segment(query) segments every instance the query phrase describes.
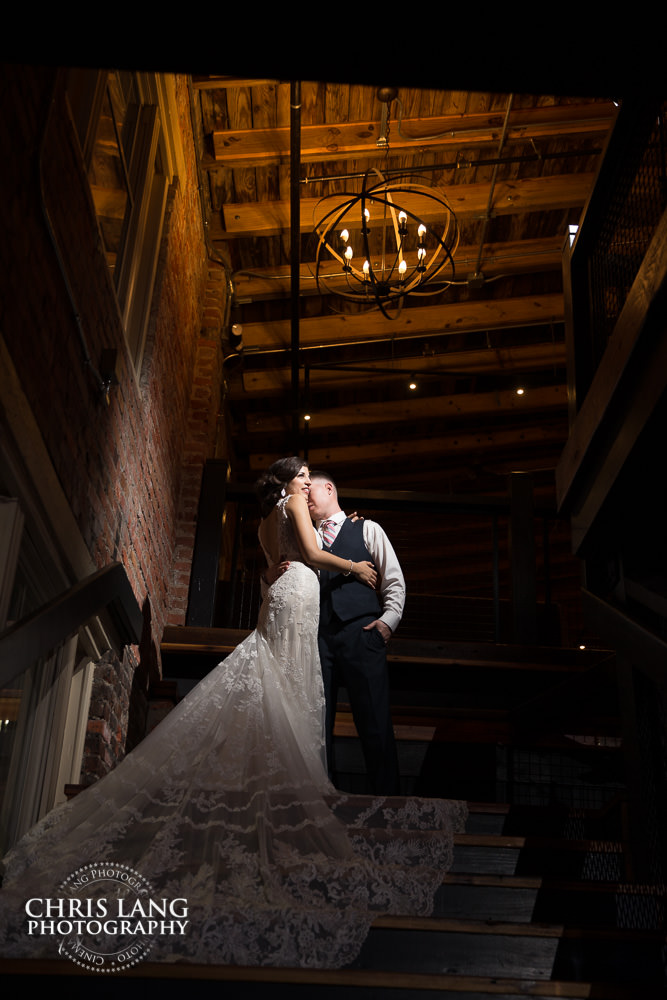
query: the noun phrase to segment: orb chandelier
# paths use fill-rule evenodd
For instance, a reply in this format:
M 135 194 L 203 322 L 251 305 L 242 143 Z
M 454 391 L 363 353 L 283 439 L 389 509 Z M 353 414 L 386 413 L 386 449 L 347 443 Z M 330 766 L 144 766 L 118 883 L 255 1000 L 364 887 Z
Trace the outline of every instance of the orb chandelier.
M 315 233 L 318 239 L 315 261 L 315 274 L 318 290 L 341 296 L 370 309 L 377 308 L 389 319 L 396 318 L 408 294 L 431 295 L 439 293 L 454 276 L 454 255 L 459 239 L 458 222 L 443 193 L 434 187 L 386 178 L 374 167 L 364 173 L 359 193 L 332 194 L 321 200 L 319 206 L 331 199 L 335 204 L 315 222 Z M 331 259 L 341 265 L 337 274 L 331 274 Z

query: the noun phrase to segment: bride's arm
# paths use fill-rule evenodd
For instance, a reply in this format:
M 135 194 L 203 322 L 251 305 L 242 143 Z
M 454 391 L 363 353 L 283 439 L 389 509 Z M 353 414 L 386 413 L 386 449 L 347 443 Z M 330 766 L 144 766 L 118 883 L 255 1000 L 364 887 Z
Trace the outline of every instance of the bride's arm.
M 354 562 L 350 559 L 345 559 L 319 548 L 305 498 L 298 494 L 293 494 L 286 505 L 286 510 L 292 521 L 301 553 L 305 561 L 316 568 L 347 574 L 351 573 L 362 582 L 374 588 L 377 581 L 377 574 L 370 561 Z

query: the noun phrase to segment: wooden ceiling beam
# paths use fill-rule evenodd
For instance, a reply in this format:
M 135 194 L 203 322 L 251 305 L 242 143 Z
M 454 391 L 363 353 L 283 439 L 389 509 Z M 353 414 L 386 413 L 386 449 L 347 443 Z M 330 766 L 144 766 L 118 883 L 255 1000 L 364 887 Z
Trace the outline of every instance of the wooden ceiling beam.
M 415 421 L 488 418 L 499 415 L 519 417 L 539 411 L 561 410 L 565 414 L 567 410 L 567 389 L 565 385 L 554 385 L 531 389 L 520 396 L 512 390 L 478 393 L 462 393 L 376 402 L 355 403 L 322 410 L 310 409 L 309 433 L 393 424 L 405 421 L 409 434 L 413 433 L 410 427 Z M 265 434 L 290 430 L 292 414 L 278 415 L 266 412 L 262 414 L 249 413 L 246 418 L 246 431 L 253 433 Z
M 300 347 L 307 348 L 345 346 L 383 340 L 409 339 L 430 334 L 456 334 L 473 331 L 497 330 L 515 327 L 562 323 L 564 318 L 564 301 L 561 293 L 504 299 L 484 299 L 405 309 L 393 319 L 389 320 L 376 310 L 368 313 L 305 317 L 300 322 Z M 243 324 L 243 343 L 246 352 L 264 352 L 281 351 L 291 347 L 291 320 Z
M 566 236 L 560 235 L 555 237 L 484 245 L 479 265 L 486 278 L 558 270 L 562 268 L 562 249 Z M 288 297 L 291 291 L 291 269 L 289 264 L 272 268 L 257 268 L 250 271 L 240 271 L 233 275 L 235 297 L 238 304 Z M 460 246 L 454 256 L 457 279 L 463 279 L 468 272 L 478 267 L 479 247 L 471 246 Z M 300 268 L 300 295 L 327 294 L 327 289 L 315 281 L 313 264 L 303 263 Z M 346 279 L 337 261 L 324 261 L 321 269 L 322 275 L 331 288 L 344 287 Z
M 308 375 L 311 391 L 316 392 L 336 387 L 349 389 L 367 384 L 370 377 L 375 384 L 396 380 L 397 374 L 454 375 L 458 372 L 477 374 L 524 372 L 566 366 L 566 346 L 561 342 L 545 341 L 544 343 L 507 347 L 490 347 L 478 350 L 450 352 L 395 359 L 389 358 L 360 362 L 358 366 L 366 371 L 354 372 L 354 361 L 347 369 L 343 364 L 339 369 L 309 367 Z M 230 379 L 229 398 L 232 402 L 256 395 L 261 397 L 278 396 L 291 389 L 291 363 L 289 355 L 285 354 L 282 365 L 265 369 L 253 370 L 246 366 L 240 379 Z M 394 369 L 396 374 L 380 371 L 373 369 Z
M 399 129 L 397 123 L 392 123 L 390 142 L 391 154 L 402 155 L 499 143 L 503 130 L 504 112 L 474 113 L 404 119 Z M 510 114 L 505 143 L 523 141 L 527 142 L 584 135 L 606 135 L 617 111 L 610 102 L 581 105 L 560 105 L 518 109 Z M 385 157 L 386 149 L 378 145 L 380 130 L 379 121 L 363 121 L 313 124 L 302 124 L 300 134 L 302 163 Z M 250 167 L 290 162 L 290 128 L 284 127 L 213 131 L 212 136 L 215 163 L 229 167 Z
M 358 440 L 324 446 L 309 447 L 308 458 L 310 466 L 328 468 L 338 465 L 344 466 L 352 479 L 351 469 L 360 464 L 364 466 L 373 461 L 388 463 L 393 460 L 412 459 L 443 461 L 449 458 L 465 457 L 466 462 L 480 461 L 482 456 L 496 455 L 501 449 L 515 449 L 522 451 L 529 445 L 544 447 L 550 444 L 562 444 L 564 430 L 560 421 L 542 426 L 531 424 L 511 429 L 484 429 L 424 437 L 420 439 L 364 442 L 363 435 L 358 435 Z M 265 451 L 248 454 L 249 468 L 255 473 L 269 467 L 282 454 Z
M 510 474 L 517 471 L 528 472 L 543 482 L 547 477 L 553 482 L 554 470 L 567 430 L 564 426 L 563 437 L 548 444 L 532 444 L 518 452 L 510 448 L 502 450 L 497 459 L 487 453 L 470 456 L 459 454 L 441 459 L 437 456 L 417 456 L 414 462 L 405 457 L 398 461 L 388 461 L 386 456 L 371 462 L 363 461 L 358 466 L 354 464 L 354 444 L 350 445 L 348 460 L 342 459 L 335 464 L 327 462 L 325 468 L 341 482 L 348 485 L 361 479 L 391 491 L 413 491 L 417 489 L 439 493 L 443 496 L 452 495 L 453 488 L 462 496 L 468 491 L 484 497 L 501 495 L 506 489 Z M 553 486 L 547 491 L 535 492 L 535 501 L 544 509 L 555 510 Z M 280 452 L 278 443 L 272 442 L 263 448 L 263 452 Z M 374 517 L 365 501 L 355 499 L 353 503 L 363 506 L 369 517 Z M 303 441 L 297 446 L 308 454 L 308 443 Z M 256 477 L 248 468 L 246 475 L 249 481 Z M 292 452 L 292 444 L 281 451 L 285 454 Z M 401 533 L 393 527 L 392 532 L 398 539 Z
M 278 81 L 266 78 L 246 78 L 230 76 L 192 76 L 193 90 L 214 90 L 241 87 L 245 88 L 250 87 L 277 83 Z
M 593 173 L 580 173 L 501 181 L 495 184 L 490 212 L 491 216 L 498 216 L 529 212 L 559 210 L 584 206 L 594 181 Z M 274 236 L 288 231 L 290 227 L 290 201 L 265 201 L 227 204 L 220 210 L 222 228 L 218 228 L 217 213 L 213 216 L 210 227 L 212 239 Z M 491 183 L 453 184 L 442 192 L 458 219 L 482 220 L 488 216 Z M 300 227 L 302 232 L 312 231 L 318 218 L 345 202 L 349 196 L 336 194 L 325 200 L 314 198 L 301 198 Z M 433 200 L 412 193 L 401 198 L 401 206 L 426 222 L 436 222 L 442 215 L 442 211 Z

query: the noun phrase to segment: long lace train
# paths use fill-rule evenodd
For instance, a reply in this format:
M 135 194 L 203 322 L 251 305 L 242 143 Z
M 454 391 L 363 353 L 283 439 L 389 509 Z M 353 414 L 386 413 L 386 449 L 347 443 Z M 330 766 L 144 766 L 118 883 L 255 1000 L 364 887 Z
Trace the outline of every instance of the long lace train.
M 188 900 L 188 933 L 155 937 L 149 957 L 156 960 L 337 968 L 354 960 L 376 914 L 429 914 L 435 892 L 452 860 L 453 833 L 464 828 L 465 803 L 434 799 L 376 797 L 339 794 L 329 782 L 323 762 L 323 698 L 316 643 L 319 584 L 313 571 L 295 562 L 273 588 L 256 631 L 200 683 L 114 771 L 37 824 L 4 859 L 5 873 L 0 899 L 0 933 L 4 956 L 54 955 L 54 940 L 26 934 L 25 899 L 53 896 L 58 886 L 83 865 L 106 862 L 124 863 L 148 879 L 157 897 Z

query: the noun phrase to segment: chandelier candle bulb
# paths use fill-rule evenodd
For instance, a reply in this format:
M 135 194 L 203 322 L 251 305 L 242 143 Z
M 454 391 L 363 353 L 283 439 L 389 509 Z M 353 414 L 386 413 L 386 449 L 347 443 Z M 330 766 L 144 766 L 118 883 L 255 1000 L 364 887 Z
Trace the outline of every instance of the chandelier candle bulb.
M 454 257 L 459 243 L 459 229 L 456 217 L 441 189 L 399 180 L 388 180 L 374 167 L 365 173 L 360 192 L 328 195 L 321 199 L 322 210 L 316 212 L 315 232 L 318 242 L 315 258 L 315 276 L 318 288 L 356 303 L 364 311 L 378 308 L 387 319 L 394 319 L 400 313 L 407 296 L 414 292 L 420 295 L 438 295 L 447 290 L 455 276 Z M 329 281 L 323 269 L 326 254 L 338 261 L 344 272 L 344 281 Z M 371 204 L 373 208 L 373 228 L 369 225 Z M 357 267 L 352 264 L 354 256 L 360 261 Z
M 363 213 L 362 234 L 362 236 L 366 236 L 370 233 L 370 229 L 368 228 L 368 224 L 370 220 L 370 211 L 366 208 Z

